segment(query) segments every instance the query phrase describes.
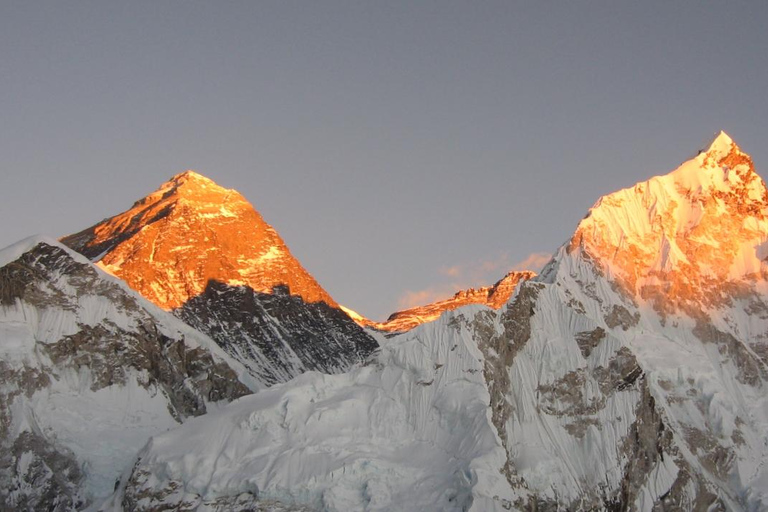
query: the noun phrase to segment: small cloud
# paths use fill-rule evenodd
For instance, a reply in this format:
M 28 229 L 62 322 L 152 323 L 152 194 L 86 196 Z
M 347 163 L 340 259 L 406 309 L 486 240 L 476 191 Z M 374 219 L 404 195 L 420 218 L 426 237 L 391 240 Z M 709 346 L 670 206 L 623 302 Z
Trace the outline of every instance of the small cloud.
M 475 279 L 485 279 L 489 277 L 489 274 L 495 274 L 500 273 L 505 274 L 508 270 L 510 266 L 510 257 L 508 253 L 501 253 L 495 257 L 479 262 L 472 265 L 470 276 Z
M 439 273 L 446 276 L 451 277 L 458 277 L 462 272 L 462 268 L 458 264 L 453 266 L 444 266 L 439 269 Z
M 528 270 L 538 272 L 548 263 L 552 256 L 550 253 L 540 252 L 536 252 L 530 254 L 523 260 L 511 266 L 510 271 L 519 271 Z
M 449 290 L 449 285 L 445 285 L 440 287 L 431 287 L 423 290 L 415 291 L 407 290 L 398 300 L 398 308 L 402 310 L 424 305 L 446 299 L 452 296 L 458 290 Z

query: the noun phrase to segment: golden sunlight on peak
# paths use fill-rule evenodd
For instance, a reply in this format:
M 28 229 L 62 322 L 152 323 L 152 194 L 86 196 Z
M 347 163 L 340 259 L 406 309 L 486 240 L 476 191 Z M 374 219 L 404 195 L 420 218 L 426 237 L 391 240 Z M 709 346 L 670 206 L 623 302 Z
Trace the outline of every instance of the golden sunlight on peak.
M 707 146 L 706 153 L 711 153 L 726 154 L 730 153 L 733 149 L 740 150 L 738 146 L 728 134 L 721 130 L 711 141 Z
M 193 170 L 187 170 L 173 176 L 169 181 L 178 183 L 185 182 L 196 182 L 216 184 L 212 180 Z
M 185 197 L 192 197 L 198 199 L 205 197 L 213 200 L 213 202 L 220 201 L 224 199 L 230 200 L 235 197 L 240 197 L 240 195 L 236 190 L 223 187 L 212 180 L 192 170 L 188 170 L 175 175 L 158 189 L 156 193 L 166 194 L 170 191 L 175 191 L 175 193 Z M 222 195 L 227 196 L 222 198 L 217 198 Z

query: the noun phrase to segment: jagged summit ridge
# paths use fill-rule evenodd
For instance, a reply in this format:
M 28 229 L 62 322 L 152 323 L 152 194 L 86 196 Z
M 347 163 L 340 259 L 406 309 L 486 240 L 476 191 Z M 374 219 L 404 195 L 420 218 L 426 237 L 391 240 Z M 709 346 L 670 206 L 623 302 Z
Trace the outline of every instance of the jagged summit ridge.
M 189 169 L 173 176 L 170 181 L 177 182 L 195 182 L 204 184 L 209 185 L 218 186 L 214 181 L 207 177 L 199 173 L 194 170 Z
M 582 251 L 619 284 L 627 294 L 647 299 L 659 310 L 695 309 L 717 304 L 724 288 L 741 279 L 766 273 L 765 259 L 768 254 L 768 189 L 755 171 L 752 160 L 722 131 L 709 148 L 670 173 L 602 197 L 581 222 L 566 248 L 568 252 Z
M 188 170 L 173 176 L 166 182 L 159 187 L 158 191 L 153 194 L 162 193 L 166 195 L 176 194 L 180 200 L 183 198 L 189 201 L 198 201 L 201 206 L 206 203 L 215 203 L 221 200 L 234 203 L 245 200 L 235 189 L 228 189 L 219 185 L 209 178 L 192 170 Z
M 211 280 L 238 286 L 248 286 L 256 291 L 269 293 L 275 286 L 284 285 L 307 302 L 324 302 L 335 307 L 336 303 L 292 255 L 282 239 L 241 194 L 234 190 L 221 187 L 211 180 L 193 171 L 187 171 L 174 176 L 155 191 L 137 202 L 127 211 L 105 220 L 81 232 L 62 238 L 64 243 L 98 263 L 103 268 L 121 278 L 147 298 L 166 309 L 174 309 L 203 292 Z
M 456 292 L 452 297 L 432 303 L 403 310 L 392 313 L 385 322 L 377 323 L 368 321 L 367 325 L 386 332 L 404 332 L 422 324 L 436 320 L 442 314 L 470 304 L 481 304 L 498 310 L 508 301 L 519 284 L 536 276 L 536 272 L 526 271 L 511 271 L 493 285 L 476 288 L 470 288 Z

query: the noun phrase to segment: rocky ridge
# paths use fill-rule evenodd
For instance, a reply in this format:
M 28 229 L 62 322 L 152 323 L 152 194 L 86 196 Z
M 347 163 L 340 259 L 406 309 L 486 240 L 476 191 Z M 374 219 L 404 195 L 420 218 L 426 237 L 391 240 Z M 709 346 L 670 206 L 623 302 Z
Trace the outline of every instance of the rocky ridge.
M 390 315 L 385 322 L 374 322 L 363 319 L 358 322 L 381 331 L 390 332 L 404 332 L 424 323 L 433 321 L 446 311 L 451 311 L 464 306 L 472 304 L 485 305 L 494 309 L 499 309 L 509 300 L 518 284 L 533 278 L 536 274 L 530 271 L 511 271 L 492 286 L 466 289 L 457 292 L 450 298 L 425 305 L 398 311 Z
M 349 318 L 346 313 L 323 302 L 307 303 L 291 293 L 287 286 L 275 286 L 270 293 L 260 293 L 246 286 L 233 286 L 211 280 L 205 291 L 174 311 L 177 316 L 191 326 L 209 335 L 247 368 L 259 381 L 268 386 L 288 380 L 307 371 L 318 371 L 324 373 L 340 373 L 363 361 L 378 347 L 378 343 Z

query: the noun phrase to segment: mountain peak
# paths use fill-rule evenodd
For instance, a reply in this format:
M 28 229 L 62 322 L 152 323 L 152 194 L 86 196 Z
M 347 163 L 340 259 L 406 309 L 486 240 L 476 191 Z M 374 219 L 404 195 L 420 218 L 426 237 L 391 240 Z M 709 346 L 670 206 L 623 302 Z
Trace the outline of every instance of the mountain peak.
M 207 187 L 214 187 L 220 189 L 224 189 L 209 178 L 198 173 L 192 170 L 188 170 L 174 175 L 165 185 L 178 186 L 190 186 L 206 188 Z M 162 185 L 161 188 L 165 188 Z
M 725 132 L 721 130 L 712 140 L 708 145 L 708 149 L 704 152 L 713 155 L 722 155 L 724 156 L 731 152 L 735 144 L 731 137 Z M 737 150 L 738 146 L 736 146 Z
M 648 298 L 663 306 L 668 311 L 674 311 L 681 307 L 695 309 L 715 300 L 724 284 L 766 271 L 764 260 L 768 254 L 764 233 L 768 231 L 768 191 L 763 181 L 755 172 L 751 158 L 740 150 L 727 134 L 720 132 L 707 150 L 666 175 L 654 177 L 647 181 L 602 197 L 580 223 L 567 251 L 582 250 L 604 271 L 608 271 L 630 295 Z
M 205 290 L 211 279 L 235 286 L 247 286 L 258 292 L 270 293 L 275 286 L 284 285 L 307 302 L 325 302 L 335 308 L 336 303 L 290 253 L 281 238 L 244 197 L 234 190 L 224 188 L 192 170 L 174 176 L 154 192 L 136 202 L 130 209 L 81 232 L 63 238 L 62 242 L 96 262 L 105 270 L 125 280 L 133 288 L 153 302 L 166 309 L 175 309 Z
M 211 182 L 213 181 L 201 174 L 191 169 L 182 172 L 175 175 L 171 178 L 171 181 L 187 180 L 204 181 Z
M 192 170 L 187 170 L 172 177 L 160 186 L 157 190 L 141 200 L 137 201 L 136 205 L 143 204 L 153 201 L 162 201 L 169 198 L 172 202 L 183 198 L 200 205 L 216 205 L 216 209 L 224 203 L 248 203 L 236 190 L 222 187 L 212 180 Z

